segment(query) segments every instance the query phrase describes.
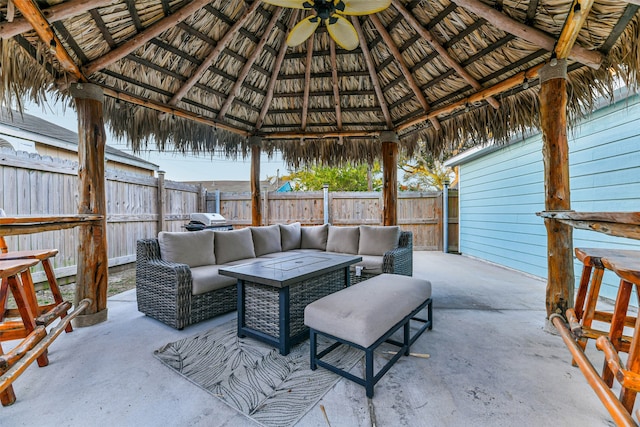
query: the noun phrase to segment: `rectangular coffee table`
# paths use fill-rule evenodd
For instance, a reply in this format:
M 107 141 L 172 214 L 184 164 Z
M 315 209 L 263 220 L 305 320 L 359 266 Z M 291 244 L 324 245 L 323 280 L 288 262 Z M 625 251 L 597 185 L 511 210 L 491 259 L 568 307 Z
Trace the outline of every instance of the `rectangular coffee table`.
M 288 354 L 292 345 L 301 342 L 310 335 L 304 324 L 304 308 L 312 302 L 346 287 L 350 283 L 349 266 L 362 260 L 361 256 L 317 253 L 308 253 L 281 257 L 249 264 L 220 268 L 218 273 L 238 279 L 238 337 L 248 336 L 276 346 L 282 355 Z

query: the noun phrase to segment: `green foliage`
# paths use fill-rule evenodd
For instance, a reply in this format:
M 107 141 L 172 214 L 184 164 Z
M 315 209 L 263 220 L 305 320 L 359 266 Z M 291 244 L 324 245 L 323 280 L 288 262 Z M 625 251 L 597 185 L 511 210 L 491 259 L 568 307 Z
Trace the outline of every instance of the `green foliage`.
M 422 149 L 419 154 L 412 159 L 400 159 L 399 168 L 404 172 L 403 183 L 400 187 L 400 191 L 435 191 L 443 189 L 445 181 L 449 181 L 452 185 L 457 181 L 455 170 L 444 166 L 442 162 L 436 159 L 426 150 Z
M 338 167 L 316 166 L 303 170 L 291 172 L 289 176 L 282 178 L 290 180 L 293 191 L 317 191 L 322 190 L 324 184 L 328 184 L 330 191 L 369 191 L 370 185 L 372 191 L 380 191 L 382 183 L 380 168 L 378 163 L 371 168 L 371 178 L 368 177 L 369 166 L 365 165 Z

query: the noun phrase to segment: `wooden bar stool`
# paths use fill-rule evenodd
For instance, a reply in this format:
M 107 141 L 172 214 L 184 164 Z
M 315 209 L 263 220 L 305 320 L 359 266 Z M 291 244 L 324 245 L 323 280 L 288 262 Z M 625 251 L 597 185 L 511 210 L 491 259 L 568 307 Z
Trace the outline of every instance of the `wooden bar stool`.
M 597 310 L 597 303 L 605 267 L 602 262 L 602 258 L 606 257 L 620 259 L 633 259 L 640 258 L 640 251 L 594 248 L 575 248 L 575 255 L 583 264 L 582 272 L 576 297 L 574 311 L 568 310 L 567 317 L 571 322 L 573 313 L 581 328 L 581 336 L 577 343 L 585 350 L 588 339 L 596 339 L 600 336 L 607 336 L 609 331 L 592 328 L 593 320 L 610 324 L 614 313 Z M 625 326 L 634 327 L 636 321 L 636 317 L 626 316 L 625 321 Z M 626 343 L 624 349 L 629 345 L 631 337 L 622 336 L 621 340 Z
M 619 289 L 611 322 L 611 329 L 609 335 L 609 339 L 616 352 L 623 351 L 622 336 L 627 317 L 628 304 L 633 286 L 637 287 L 636 291 L 640 290 L 640 258 L 616 257 L 602 257 L 604 267 L 613 271 L 621 278 Z M 636 320 L 631 340 L 627 349 L 628 355 L 626 366 L 628 372 L 632 374 L 640 374 L 640 323 Z M 619 400 L 631 414 L 633 408 L 638 388 L 621 381 L 622 388 Z M 611 386 L 613 382 L 613 373 L 606 360 L 602 375 L 607 385 Z
M 24 250 L 18 251 L 9 251 L 4 237 L 0 236 L 0 261 L 5 260 L 30 259 L 35 259 L 41 262 L 55 303 L 38 305 L 36 317 L 64 303 L 51 262 L 51 258 L 56 256 L 59 250 L 55 249 Z M 68 333 L 73 331 L 72 325 L 70 323 L 65 330 Z M 61 317 L 67 316 L 67 311 L 60 312 Z M 29 277 L 25 279 L 33 283 L 30 273 Z
M 19 277 L 30 270 L 28 269 L 36 264 L 40 261 L 36 259 L 25 259 L 21 260 L 8 260 L 0 261 L 0 341 L 13 340 L 27 337 L 36 327 L 36 323 L 33 308 L 33 299 L 35 296 L 33 289 L 29 289 L 29 284 L 25 287 L 21 282 Z M 5 321 L 6 316 L 15 314 L 13 310 L 7 310 L 6 305 L 9 291 L 11 291 L 17 306 L 17 311 L 22 321 Z M 11 386 L 0 393 L 0 402 L 4 406 L 14 403 L 16 399 L 15 394 Z M 45 352 L 38 359 L 39 366 L 45 366 L 48 362 L 48 358 Z M 0 355 L 4 354 L 0 344 Z M 33 293 L 33 297 L 29 295 Z

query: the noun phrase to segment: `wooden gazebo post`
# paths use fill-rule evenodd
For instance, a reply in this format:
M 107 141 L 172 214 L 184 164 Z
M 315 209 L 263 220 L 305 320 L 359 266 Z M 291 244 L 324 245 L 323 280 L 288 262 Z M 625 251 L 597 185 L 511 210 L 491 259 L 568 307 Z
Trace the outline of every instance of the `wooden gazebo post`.
M 74 319 L 74 325 L 79 327 L 92 325 L 105 321 L 107 316 L 108 257 L 107 252 L 106 221 L 105 168 L 105 133 L 103 119 L 103 91 L 99 86 L 87 83 L 79 83 L 71 85 L 71 94 L 75 99 L 78 118 L 78 154 L 79 202 L 78 213 L 101 215 L 103 220 L 79 228 L 78 262 L 76 280 L 75 304 L 88 297 L 92 302 L 85 312 Z
M 382 144 L 383 174 L 383 225 L 388 226 L 397 225 L 397 173 L 398 151 L 398 144 L 399 140 L 396 132 L 390 131 L 382 131 L 379 137 Z
M 252 211 L 252 226 L 258 226 L 262 225 L 262 210 L 261 203 L 260 180 L 260 167 L 261 147 L 262 141 L 260 137 L 256 136 L 252 136 L 249 140 L 251 148 L 251 189 Z
M 553 59 L 550 63 L 544 66 L 539 73 L 541 85 L 540 94 L 540 116 L 542 133 L 545 186 L 545 211 L 567 211 L 571 209 L 570 200 L 569 155 L 566 118 L 567 94 L 566 88 L 567 68 L 566 60 Z M 554 313 L 564 315 L 566 309 L 573 306 L 574 290 L 573 247 L 572 227 L 550 218 L 544 218 L 547 233 L 548 273 L 546 297 L 546 307 L 548 316 Z

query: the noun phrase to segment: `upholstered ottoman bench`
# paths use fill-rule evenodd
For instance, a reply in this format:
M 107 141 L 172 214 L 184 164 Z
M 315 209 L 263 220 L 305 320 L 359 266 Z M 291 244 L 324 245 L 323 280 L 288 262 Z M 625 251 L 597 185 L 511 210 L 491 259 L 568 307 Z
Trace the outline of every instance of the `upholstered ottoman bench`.
M 425 330 L 432 328 L 432 315 L 431 282 L 411 277 L 391 274 L 382 274 L 324 297 L 308 305 L 304 313 L 304 324 L 310 328 L 310 347 L 311 369 L 315 370 L 319 365 L 365 387 L 367 397 L 373 397 L 373 387 L 402 355 L 409 355 L 410 347 Z M 365 351 L 365 376 L 361 378 L 328 363 L 321 359 L 342 344 Z M 374 375 L 374 352 L 384 341 L 400 348 L 399 351 Z M 334 343 L 318 354 L 317 335 L 325 336 Z M 418 331 L 411 337 L 410 326 L 411 319 L 423 323 Z M 402 327 L 404 336 L 401 342 L 389 338 Z M 417 314 L 427 308 L 427 319 L 416 318 Z

